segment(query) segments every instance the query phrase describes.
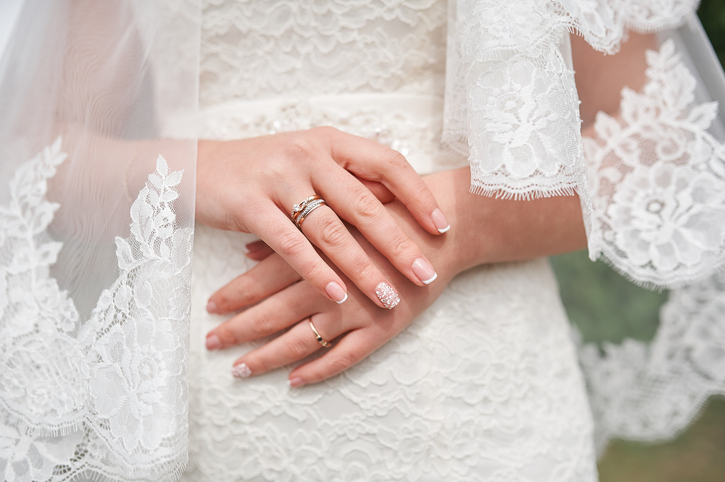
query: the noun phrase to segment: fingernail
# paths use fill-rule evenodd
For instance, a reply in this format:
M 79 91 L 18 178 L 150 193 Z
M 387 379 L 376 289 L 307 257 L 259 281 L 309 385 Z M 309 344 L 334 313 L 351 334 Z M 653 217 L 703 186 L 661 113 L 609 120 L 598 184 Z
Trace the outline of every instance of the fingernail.
M 221 343 L 219 337 L 216 335 L 211 335 L 206 338 L 206 348 L 209 350 L 215 350 L 221 348 Z
M 290 387 L 295 388 L 300 387 L 304 385 L 304 381 L 300 377 L 296 377 L 287 381 Z
M 326 287 L 326 292 L 336 303 L 340 304 L 347 300 L 348 296 L 339 284 L 335 282 L 329 282 Z
M 422 258 L 418 258 L 413 262 L 412 269 L 414 273 L 423 284 L 427 285 L 434 281 L 437 277 L 437 274 L 431 265 L 428 261 Z
M 376 287 L 376 294 L 378 298 L 384 306 L 385 308 L 390 309 L 394 308 L 400 302 L 400 298 L 394 290 L 388 283 L 384 282 L 380 282 Z
M 431 218 L 434 224 L 440 233 L 445 233 L 450 229 L 450 225 L 442 212 L 439 208 L 436 208 L 431 215 Z
M 243 362 L 239 364 L 232 367 L 232 375 L 237 378 L 247 378 L 251 376 L 252 372 L 248 366 Z
M 213 301 L 209 301 L 207 305 L 206 309 L 208 313 L 216 313 L 218 308 L 215 302 Z

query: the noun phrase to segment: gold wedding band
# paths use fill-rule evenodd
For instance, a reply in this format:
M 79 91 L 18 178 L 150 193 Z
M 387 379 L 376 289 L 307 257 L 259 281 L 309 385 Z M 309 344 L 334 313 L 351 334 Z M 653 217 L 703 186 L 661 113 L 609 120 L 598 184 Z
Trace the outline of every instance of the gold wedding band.
M 309 323 L 310 327 L 312 330 L 317 340 L 323 348 L 330 348 L 333 344 L 323 339 L 318 332 L 315 327 L 311 319 L 310 318 Z
M 306 198 L 300 203 L 294 205 L 291 215 L 291 219 L 300 231 L 302 223 L 309 214 L 317 208 L 323 205 L 326 205 L 325 201 L 318 195 L 314 195 Z

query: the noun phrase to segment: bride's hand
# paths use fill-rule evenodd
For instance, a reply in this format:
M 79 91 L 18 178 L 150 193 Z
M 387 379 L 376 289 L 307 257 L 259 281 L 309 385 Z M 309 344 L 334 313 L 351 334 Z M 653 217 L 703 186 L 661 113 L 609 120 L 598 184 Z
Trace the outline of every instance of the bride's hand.
M 251 270 L 229 283 L 212 296 L 211 300 L 225 300 L 225 312 L 252 306 L 209 332 L 206 339 L 208 349 L 220 349 L 273 334 L 291 326 L 290 330 L 235 362 L 235 374 L 239 376 L 260 374 L 275 368 L 298 361 L 321 348 L 309 325 L 309 316 L 324 340 L 335 341 L 335 346 L 321 357 L 297 368 L 290 374 L 290 382 L 295 386 L 317 382 L 333 376 L 361 360 L 402 330 L 440 295 L 454 275 L 478 264 L 528 259 L 580 249 L 587 245 L 578 197 L 566 196 L 523 201 L 493 199 L 469 193 L 470 171 L 465 168 L 428 176 L 425 180 L 455 224 L 469 228 L 452 231 L 445 241 L 422 230 L 402 204 L 396 201 L 386 205 L 392 215 L 438 267 L 440 281 L 421 289 L 405 279 L 357 233 L 358 239 L 379 266 L 399 286 L 402 300 L 398 309 L 391 311 L 382 310 L 372 304 L 357 290 L 350 290 L 350 301 L 339 307 L 318 295 L 277 255 L 268 256 Z M 259 249 L 256 258 L 264 258 L 265 249 Z
M 403 203 L 421 226 L 429 233 L 437 235 L 447 230 L 448 224 L 429 189 L 400 153 L 369 140 L 341 132 L 333 128 L 317 128 L 309 130 L 234 141 L 199 141 L 196 216 L 199 221 L 216 228 L 254 233 L 278 253 L 318 292 L 339 303 L 346 300 L 348 291 L 341 277 L 321 258 L 312 245 L 316 246 L 369 298 L 379 306 L 392 308 L 377 294 L 387 287 L 396 290 L 398 283 L 382 273 L 345 227 L 340 218 L 355 226 L 392 265 L 416 285 L 423 286 L 435 279 L 435 271 L 418 246 L 405 234 L 376 197 L 389 200 L 395 197 Z M 314 194 L 321 196 L 327 204 L 316 209 L 304 220 L 301 233 L 289 218 L 293 205 Z M 219 298 L 209 303 L 209 312 L 228 312 L 227 300 Z
M 318 382 L 340 373 L 365 358 L 401 331 L 436 299 L 445 288 L 453 274 L 452 266 L 433 254 L 431 259 L 445 268 L 439 271 L 440 281 L 424 288 L 418 287 L 405 278 L 357 232 L 351 228 L 356 238 L 382 270 L 398 287 L 402 301 L 395 310 L 382 310 L 373 304 L 356 288 L 350 288 L 348 301 L 340 305 L 331 302 L 317 292 L 304 280 L 277 254 L 271 254 L 225 289 L 233 291 L 236 307 L 248 306 L 258 303 L 212 330 L 207 336 L 207 348 L 220 349 L 271 335 L 290 328 L 287 332 L 235 361 L 232 371 L 235 376 L 244 378 L 264 373 L 301 360 L 322 348 L 310 326 L 310 319 L 323 340 L 331 342 L 334 346 L 322 356 L 295 369 L 289 376 L 290 385 L 295 387 Z M 441 252 L 442 239 L 430 235 L 415 225 L 416 232 L 411 237 L 425 247 L 427 252 Z M 403 215 L 404 208 L 399 205 L 391 207 Z

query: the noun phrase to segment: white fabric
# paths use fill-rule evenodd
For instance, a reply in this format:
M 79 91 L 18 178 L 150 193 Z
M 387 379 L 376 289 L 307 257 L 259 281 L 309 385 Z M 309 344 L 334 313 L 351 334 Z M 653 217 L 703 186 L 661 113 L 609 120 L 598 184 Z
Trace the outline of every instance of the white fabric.
M 255 264 L 244 256 L 243 245 L 255 238 L 196 226 L 194 256 L 190 377 L 190 463 L 183 481 L 440 480 L 539 480 L 588 482 L 596 480 L 592 422 L 576 354 L 551 270 L 545 260 L 477 269 L 456 278 L 438 300 L 408 328 L 359 365 L 330 381 L 296 390 L 286 385 L 290 368 L 243 380 L 233 379 L 230 369 L 234 360 L 260 343 L 211 352 L 204 347 L 205 334 L 224 318 L 205 314 L 205 303 L 211 293 Z M 204 126 L 200 134 L 206 138 L 229 139 L 252 137 L 275 131 L 330 125 L 399 148 L 420 172 L 466 164 L 466 157 L 440 149 L 443 103 L 441 90 L 436 97 L 395 93 L 312 96 L 301 102 L 274 100 L 251 102 L 235 100 L 203 110 Z
M 634 281 L 681 288 L 672 295 L 654 344 L 629 343 L 582 351 L 600 449 L 613 435 L 653 440 L 671 436 L 688 424 L 708 395 L 722 392 L 722 280 L 712 273 L 723 264 L 723 124 L 717 116 L 725 81 L 687 1 L 508 1 L 376 0 L 260 1 L 206 0 L 202 17 L 194 1 L 166 2 L 65 0 L 48 4 L 29 0 L 0 68 L 0 177 L 9 187 L 0 191 L 0 468 L 6 480 L 69 480 L 82 474 L 119 480 L 172 480 L 185 463 L 190 249 L 193 209 L 195 141 L 179 141 L 195 131 L 212 138 L 234 138 L 330 124 L 400 149 L 422 173 L 470 164 L 474 192 L 519 198 L 579 193 L 583 203 L 592 257 L 603 256 Z M 456 279 L 440 300 L 406 331 L 363 364 L 336 379 L 289 396 L 282 372 L 232 385 L 228 367 L 240 349 L 210 354 L 200 347 L 210 319 L 198 312 L 195 323 L 190 480 L 218 480 L 235 475 L 273 479 L 385 478 L 519 480 L 596 480 L 591 421 L 554 283 L 545 264 L 535 262 L 475 270 Z M 593 47 L 613 54 L 628 30 L 661 31 L 662 49 L 648 54 L 650 81 L 641 94 L 625 90 L 619 117 L 598 116 L 597 139 L 582 141 L 567 31 L 578 30 Z M 193 295 L 199 312 L 210 292 L 247 267 L 232 235 L 200 230 Z M 441 339 L 440 333 L 455 325 L 464 338 Z M 204 114 L 196 117 L 197 83 Z

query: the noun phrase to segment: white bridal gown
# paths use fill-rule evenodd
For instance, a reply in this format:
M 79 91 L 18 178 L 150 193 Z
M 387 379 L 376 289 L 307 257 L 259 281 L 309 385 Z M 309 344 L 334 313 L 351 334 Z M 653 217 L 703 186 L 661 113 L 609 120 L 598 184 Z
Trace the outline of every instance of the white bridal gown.
M 653 441 L 673 437 L 694 419 L 710 394 L 725 394 L 725 127 L 725 76 L 694 14 L 696 0 L 346 0 L 204 0 L 164 1 L 26 0 L 0 68 L 0 477 L 11 482 L 97 480 L 126 481 L 374 481 L 595 482 L 595 456 L 613 436 Z M 204 313 L 208 295 L 253 265 L 242 252 L 252 237 L 193 226 L 196 138 L 235 139 L 329 124 L 400 150 L 421 174 L 471 165 L 473 192 L 521 199 L 577 192 L 582 200 L 590 258 L 604 258 L 633 281 L 673 289 L 653 341 L 583 346 L 577 353 L 547 260 L 480 267 L 459 275 L 421 317 L 363 362 L 323 384 L 288 389 L 288 368 L 240 381 L 231 377 L 231 362 L 257 344 L 210 352 L 203 347 L 206 333 L 224 319 Z M 595 138 L 582 138 L 568 38 L 574 29 L 596 50 L 613 54 L 629 29 L 658 33 L 659 49 L 647 52 L 646 84 L 638 93 L 625 88 L 616 118 L 600 112 L 594 124 Z
M 231 363 L 255 344 L 210 353 L 204 346 L 205 334 L 225 318 L 204 313 L 205 302 L 214 291 L 255 264 L 244 257 L 244 244 L 254 238 L 196 226 L 194 250 L 190 372 L 190 462 L 183 481 L 371 481 L 394 480 L 435 481 L 595 481 L 596 474 L 591 415 L 567 320 L 558 295 L 556 282 L 546 259 L 474 269 L 455 278 L 438 300 L 405 330 L 357 366 L 328 381 L 294 390 L 287 386 L 288 368 L 243 380 L 232 378 Z M 205 126 L 199 137 L 230 140 L 327 124 L 380 142 L 401 151 L 420 174 L 467 165 L 467 157 L 441 151 L 440 144 L 443 116 L 447 10 L 446 1 L 391 2 L 368 0 L 361 2 L 259 2 L 209 1 L 203 10 L 200 100 Z

